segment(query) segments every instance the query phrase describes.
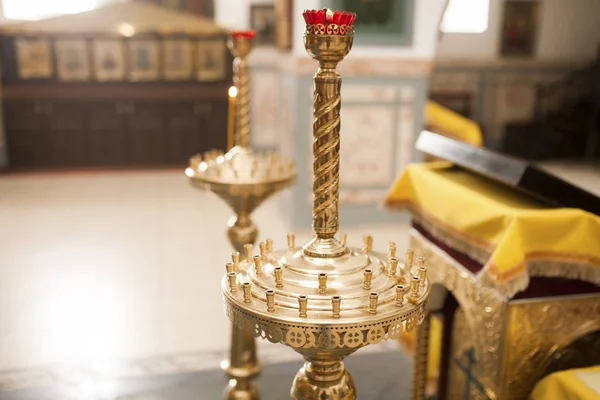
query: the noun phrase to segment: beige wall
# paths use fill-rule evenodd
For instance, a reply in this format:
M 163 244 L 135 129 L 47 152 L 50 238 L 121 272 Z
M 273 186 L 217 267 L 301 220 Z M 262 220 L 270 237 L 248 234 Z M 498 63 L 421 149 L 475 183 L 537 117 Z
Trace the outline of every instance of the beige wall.
M 355 46 L 351 54 L 355 57 L 399 58 L 416 59 L 431 59 L 435 53 L 437 29 L 445 0 L 415 0 L 415 9 L 413 41 L 413 45 L 409 47 L 371 46 Z M 273 0 L 216 0 L 216 7 L 215 18 L 217 23 L 230 28 L 249 28 L 249 8 L 251 4 L 273 4 Z M 294 54 L 303 57 L 307 57 L 302 41 L 304 27 L 301 14 L 304 9 L 318 9 L 322 7 L 322 0 L 303 0 L 294 2 Z
M 430 92 L 441 93 L 469 93 L 472 97 L 473 117 L 482 127 L 487 144 L 494 145 L 502 140 L 506 124 L 528 122 L 534 118 L 535 96 L 535 89 L 537 84 L 546 84 L 560 79 L 575 67 L 571 64 L 531 64 L 505 63 L 474 66 L 468 63 L 464 64 L 454 62 L 450 64 L 440 63 L 435 69 L 430 82 Z
M 541 0 L 541 17 L 538 36 L 536 58 L 547 61 L 588 60 L 595 57 L 600 41 L 600 0 Z M 486 32 L 479 34 L 465 34 L 447 33 L 443 35 L 437 49 L 437 56 L 439 60 L 458 59 L 485 60 L 493 60 L 499 57 L 504 0 L 491 0 L 489 26 Z
M 544 0 L 542 10 L 542 21 L 539 44 L 539 57 L 545 59 L 560 59 L 565 60 L 594 58 L 600 44 L 600 0 Z

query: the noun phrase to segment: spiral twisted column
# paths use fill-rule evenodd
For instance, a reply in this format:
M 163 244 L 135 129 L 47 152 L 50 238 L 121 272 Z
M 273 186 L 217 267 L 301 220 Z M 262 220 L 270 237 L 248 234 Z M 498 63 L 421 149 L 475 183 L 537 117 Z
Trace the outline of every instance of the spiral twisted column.
M 251 118 L 250 114 L 251 110 L 250 101 L 250 86 L 247 61 L 245 56 L 243 57 L 236 57 L 233 64 L 234 80 L 234 84 L 238 89 L 238 94 L 235 107 L 236 121 L 235 125 L 236 131 L 235 145 L 243 147 L 248 147 L 249 143 L 249 139 Z
M 252 50 L 254 43 L 254 31 L 243 31 L 245 32 L 234 31 L 228 43 L 228 46 L 234 58 L 233 67 L 233 81 L 238 90 L 235 108 L 235 132 L 236 132 L 234 144 L 246 148 L 249 144 L 249 139 L 251 118 L 250 114 L 251 110 L 250 103 L 251 99 L 250 94 L 250 80 L 248 70 L 247 56 Z
M 319 69 L 314 77 L 314 81 L 313 166 L 313 192 L 312 227 L 316 237 L 304 247 L 304 254 L 315 257 L 338 257 L 348 252 L 346 246 L 334 238 L 340 225 L 338 220 L 340 149 L 340 119 L 341 97 L 340 93 L 342 80 L 336 70 L 337 65 L 349 52 L 352 46 L 353 38 L 353 31 L 343 35 L 325 34 L 316 33 L 311 29 L 304 36 L 305 46 L 308 53 L 319 63 Z
M 320 70 L 314 78 L 314 116 L 313 133 L 314 137 L 313 148 L 314 159 L 313 164 L 313 230 L 319 238 L 332 238 L 339 229 L 338 209 L 339 187 L 340 118 L 341 99 L 340 95 L 341 79 L 334 71 Z

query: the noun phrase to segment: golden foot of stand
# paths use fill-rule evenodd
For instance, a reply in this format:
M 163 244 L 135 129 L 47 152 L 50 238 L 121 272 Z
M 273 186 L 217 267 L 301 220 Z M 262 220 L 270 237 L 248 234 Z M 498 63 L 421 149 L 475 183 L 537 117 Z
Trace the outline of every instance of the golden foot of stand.
M 255 385 L 249 380 L 241 380 L 231 379 L 228 385 L 225 390 L 224 395 L 224 400 L 259 400 L 260 398 L 259 393 Z
M 259 391 L 253 381 L 259 374 L 262 369 L 257 356 L 255 338 L 247 332 L 232 323 L 232 327 L 229 360 L 224 360 L 220 365 L 230 379 L 229 383 L 224 392 L 224 400 L 260 400 Z
M 241 214 L 239 215 L 233 216 L 229 219 L 228 224 L 227 235 L 231 243 L 236 250 L 242 254 L 244 253 L 244 244 L 253 244 L 256 242 L 258 235 L 258 229 L 247 214 Z
M 294 380 L 291 391 L 291 395 L 294 400 L 356 400 L 356 389 L 352 377 L 346 369 L 341 361 L 318 361 L 314 359 L 310 361 L 306 361 L 304 366 L 297 374 Z

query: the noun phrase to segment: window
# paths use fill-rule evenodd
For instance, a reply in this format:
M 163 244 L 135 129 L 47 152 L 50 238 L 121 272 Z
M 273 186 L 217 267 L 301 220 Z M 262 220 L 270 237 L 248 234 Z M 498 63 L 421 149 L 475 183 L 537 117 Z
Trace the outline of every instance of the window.
M 490 0 L 450 0 L 442 20 L 440 28 L 442 32 L 453 33 L 482 33 L 486 31 L 488 27 L 489 12 L 490 4 Z
M 77 13 L 92 10 L 98 6 L 98 0 L 3 0 L 2 5 L 4 18 L 18 20 L 37 20 L 60 15 Z

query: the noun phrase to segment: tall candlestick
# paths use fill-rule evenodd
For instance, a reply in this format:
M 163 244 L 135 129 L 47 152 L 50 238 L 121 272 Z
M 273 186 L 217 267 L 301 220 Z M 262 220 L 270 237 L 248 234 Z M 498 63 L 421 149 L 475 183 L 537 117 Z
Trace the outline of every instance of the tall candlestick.
M 233 147 L 234 139 L 235 114 L 235 104 L 238 92 L 237 86 L 230 86 L 228 93 L 229 98 L 228 115 L 228 128 L 227 137 L 228 141 L 227 150 L 229 150 Z
M 235 144 L 243 148 L 249 146 L 249 137 L 251 121 L 250 120 L 250 84 L 247 57 L 253 47 L 254 43 L 255 31 L 252 30 L 248 31 L 232 31 L 228 46 L 234 58 L 233 67 L 233 81 L 238 90 L 238 97 L 236 101 L 236 110 L 235 129 L 236 137 Z

